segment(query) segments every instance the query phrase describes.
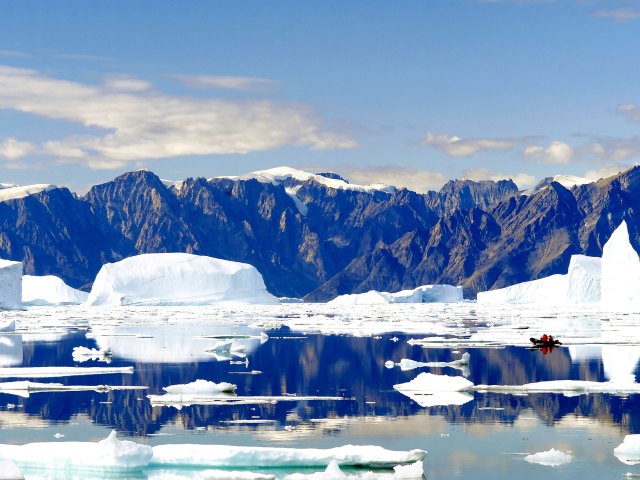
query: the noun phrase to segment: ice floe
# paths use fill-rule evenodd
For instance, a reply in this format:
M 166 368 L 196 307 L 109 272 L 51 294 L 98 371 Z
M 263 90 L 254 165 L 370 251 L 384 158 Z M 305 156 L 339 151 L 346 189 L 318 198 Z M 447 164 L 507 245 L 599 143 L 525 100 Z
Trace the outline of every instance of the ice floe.
M 69 286 L 61 279 L 55 276 L 50 275 L 42 276 L 36 276 L 24 275 L 22 278 L 22 302 L 24 306 L 42 305 L 80 304 L 84 303 L 88 297 L 88 293 L 73 288 Z
M 223 382 L 217 383 L 200 379 L 198 379 L 188 384 L 181 384 L 168 386 L 163 388 L 167 393 L 174 395 L 211 395 L 221 393 L 234 393 L 238 387 L 234 384 Z
M 622 462 L 629 465 L 633 465 L 640 464 L 640 435 L 638 434 L 625 435 L 623 442 L 615 448 L 613 452 L 616 457 Z
M 334 459 L 340 466 L 364 466 L 380 468 L 415 462 L 424 458 L 427 453 L 422 450 L 400 451 L 391 451 L 378 446 L 359 446 L 349 445 L 327 449 L 306 449 L 267 447 L 247 447 L 220 445 L 180 444 L 182 445 L 162 445 L 153 447 L 153 465 L 172 466 L 183 465 L 210 467 L 314 467 L 327 465 Z
M 95 280 L 87 301 L 88 306 L 147 305 L 204 305 L 222 303 L 251 303 L 264 304 L 277 303 L 277 299 L 267 292 L 261 275 L 254 267 L 248 264 L 183 253 L 159 253 L 155 254 L 143 254 L 127 258 L 118 262 L 103 265 Z
M 412 290 L 405 290 L 394 293 L 371 291 L 360 294 L 351 294 L 341 295 L 328 302 L 327 305 L 338 306 L 370 305 L 381 304 L 412 303 L 444 303 L 459 302 L 463 300 L 463 287 L 459 286 L 443 285 L 424 285 Z
M 407 465 L 399 465 L 394 467 L 394 477 L 396 480 L 407 479 L 419 479 L 423 478 L 424 470 L 423 463 L 422 461 L 418 461 L 414 463 Z
M 89 348 L 81 346 L 73 347 L 72 353 L 72 357 L 75 362 L 82 363 L 89 360 L 98 361 L 102 361 L 106 363 L 110 363 L 112 358 L 112 353 L 110 348 L 98 349 Z
M 115 374 L 133 374 L 134 367 L 5 367 L 0 369 L 0 378 L 45 378 L 90 375 Z
M 403 359 L 397 364 L 392 361 L 385 362 L 385 366 L 388 368 L 392 368 L 397 365 L 403 371 L 407 371 L 422 367 L 437 368 L 443 368 L 447 367 L 457 369 L 462 371 L 465 377 L 469 374 L 470 353 L 465 352 L 460 359 L 448 362 L 421 362 L 409 359 Z
M 336 460 L 332 460 L 324 471 L 310 474 L 297 473 L 286 476 L 283 480 L 393 480 L 394 476 L 392 474 L 376 473 L 370 471 L 354 474 L 348 474 L 342 471 L 337 461 Z
M 24 480 L 24 476 L 19 466 L 12 462 L 8 461 L 0 461 L 0 480 Z
M 115 390 L 141 390 L 149 388 L 145 386 L 121 386 L 99 385 L 66 385 L 59 383 L 42 383 L 27 381 L 14 381 L 12 382 L 0 382 L 0 392 L 12 394 L 24 397 L 29 397 L 30 393 L 45 392 L 59 392 L 84 391 L 109 392 Z
M 5 260 L 0 259 L 0 310 L 13 310 L 22 308 L 22 263 L 20 262 Z M 11 331 L 15 328 L 7 328 L 0 324 L 1 331 Z
M 458 376 L 437 375 L 422 372 L 415 378 L 408 382 L 394 385 L 393 388 L 401 392 L 421 392 L 425 391 L 432 392 L 455 392 L 469 390 L 475 385 L 465 378 Z
M 170 406 L 179 409 L 186 406 L 197 405 L 228 405 L 232 404 L 236 405 L 243 404 L 247 405 L 270 404 L 281 402 L 335 401 L 354 400 L 350 398 L 325 396 L 301 396 L 293 395 L 271 396 L 238 396 L 234 394 L 226 393 L 219 393 L 210 395 L 190 394 L 179 394 L 149 395 L 147 396 L 152 406 Z
M 567 464 L 573 462 L 573 456 L 562 451 L 553 448 L 549 450 L 528 455 L 524 458 L 528 462 L 553 467 Z
M 153 455 L 153 451 L 151 447 L 126 440 L 122 441 L 116 438 L 116 432 L 112 431 L 107 438 L 96 443 L 90 442 L 46 442 L 25 444 L 21 446 L 0 444 L 0 458 L 16 462 L 21 468 L 34 467 L 62 470 L 83 470 L 97 472 L 115 472 L 138 471 L 149 464 Z

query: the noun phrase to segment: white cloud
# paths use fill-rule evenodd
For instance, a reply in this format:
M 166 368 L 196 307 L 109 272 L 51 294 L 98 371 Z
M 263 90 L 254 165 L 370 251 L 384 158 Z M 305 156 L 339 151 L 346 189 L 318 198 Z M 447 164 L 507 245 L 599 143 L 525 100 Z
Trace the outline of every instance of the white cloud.
M 135 161 L 190 155 L 205 155 L 243 153 L 273 149 L 289 145 L 310 147 L 314 149 L 351 148 L 356 146 L 355 141 L 341 133 L 324 129 L 321 122 L 305 107 L 262 100 L 244 101 L 231 101 L 209 98 L 167 95 L 151 91 L 129 91 L 116 91 L 106 85 L 89 85 L 49 77 L 32 70 L 0 66 L 0 109 L 9 109 L 105 130 L 103 135 L 75 135 L 64 139 L 47 142 L 44 147 L 45 152 L 58 156 L 55 151 L 65 153 L 59 156 L 62 160 L 84 163 L 93 168 L 111 168 Z
M 474 181 L 489 180 L 497 181 L 501 180 L 510 179 L 514 181 L 519 189 L 523 190 L 534 186 L 537 182 L 536 177 L 526 173 L 519 173 L 512 175 L 492 171 L 485 168 L 478 168 L 474 169 L 469 169 L 464 171 L 464 177 Z
M 441 151 L 448 155 L 460 157 L 465 156 L 469 156 L 480 152 L 497 150 L 502 151 L 510 150 L 518 145 L 519 140 L 514 139 L 492 138 L 485 138 L 465 139 L 447 134 L 436 134 L 428 132 L 422 142 L 423 145 L 431 147 Z
M 526 159 L 530 159 L 543 162 L 543 163 L 562 164 L 570 163 L 574 156 L 574 149 L 566 143 L 559 141 L 553 141 L 546 147 L 536 145 L 528 146 L 524 149 L 523 156 Z
M 583 157 L 598 162 L 623 162 L 634 157 L 640 156 L 640 137 L 635 136 L 629 138 L 607 137 L 597 137 L 593 139 L 591 143 L 577 149 L 578 153 Z
M 366 185 L 380 183 L 395 186 L 401 188 L 403 187 L 416 192 L 424 193 L 429 190 L 436 190 L 442 187 L 447 180 L 445 176 L 436 172 L 432 172 L 410 168 L 393 166 L 364 167 L 346 166 L 338 169 L 341 175 L 347 178 L 354 183 Z
M 623 104 L 618 107 L 617 113 L 625 117 L 629 122 L 636 123 L 640 123 L 640 106 L 633 104 Z
M 640 9 L 634 8 L 616 8 L 614 9 L 602 9 L 596 10 L 591 13 L 591 16 L 597 17 L 603 19 L 608 20 L 619 23 L 627 22 L 640 19 Z
M 591 180 L 596 181 L 600 179 L 607 178 L 618 174 L 630 168 L 630 165 L 624 165 L 618 164 L 604 167 L 599 169 L 594 169 L 587 171 L 583 176 Z
M 130 92 L 139 92 L 152 89 L 152 85 L 148 82 L 137 78 L 126 75 L 108 75 L 105 79 L 104 83 L 105 87 L 115 91 Z
M 198 75 L 194 76 L 188 75 L 171 75 L 189 88 L 202 89 L 225 89 L 242 91 L 247 92 L 259 92 L 272 89 L 277 83 L 276 81 L 262 78 L 235 76 L 218 76 Z
M 33 152 L 37 149 L 33 144 L 11 138 L 8 138 L 1 142 L 0 143 L 0 158 L 2 158 L 11 161 L 15 161 Z

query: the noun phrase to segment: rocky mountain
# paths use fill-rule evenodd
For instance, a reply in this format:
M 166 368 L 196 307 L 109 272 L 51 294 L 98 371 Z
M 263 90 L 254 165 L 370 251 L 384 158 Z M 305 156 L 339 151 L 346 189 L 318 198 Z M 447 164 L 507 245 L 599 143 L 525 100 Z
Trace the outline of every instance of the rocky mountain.
M 423 194 L 391 187 L 353 185 L 335 174 L 311 174 L 283 167 L 236 177 L 165 182 L 149 171 L 130 172 L 93 188 L 81 199 L 62 187 L 15 198 L 5 194 L 0 204 L 0 257 L 24 262 L 25 274 L 57 274 L 73 287 L 88 288 L 102 264 L 142 252 L 188 252 L 250 263 L 262 273 L 269 291 L 278 296 L 304 297 L 311 301 L 323 301 L 340 294 L 373 290 L 395 291 L 433 283 L 463 284 L 467 296 L 473 298 L 476 292 L 567 271 L 571 254 L 601 255 L 602 247 L 622 218 L 627 221 L 634 246 L 640 246 L 640 166 L 595 183 L 556 181 L 550 177 L 529 192 L 519 192 L 513 181 L 450 180 L 440 191 Z

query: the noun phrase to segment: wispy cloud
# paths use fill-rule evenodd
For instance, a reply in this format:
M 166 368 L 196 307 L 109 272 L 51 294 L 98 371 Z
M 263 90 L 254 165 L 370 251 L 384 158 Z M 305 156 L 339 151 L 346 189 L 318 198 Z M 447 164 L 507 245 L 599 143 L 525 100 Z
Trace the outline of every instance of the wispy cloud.
M 623 104 L 618 107 L 617 112 L 620 115 L 624 116 L 629 122 L 636 123 L 640 123 L 640 107 L 635 104 Z
M 353 182 L 359 184 L 374 184 L 378 183 L 390 185 L 423 193 L 429 190 L 438 190 L 448 179 L 440 173 L 406 167 L 390 166 L 376 166 L 364 167 L 348 166 L 338 168 L 339 173 Z
M 116 60 L 114 58 L 96 55 L 90 54 L 68 53 L 56 53 L 52 55 L 55 58 L 66 60 L 70 60 L 84 62 L 90 61 L 91 62 L 112 62 Z
M 13 138 L 7 138 L 0 142 L 0 158 L 7 160 L 14 161 L 19 159 L 35 151 L 37 146 L 27 142 L 17 140 Z
M 512 179 L 517 186 L 522 190 L 532 187 L 537 183 L 536 177 L 526 173 L 506 174 L 497 172 L 484 168 L 478 168 L 474 169 L 469 169 L 464 171 L 464 177 L 474 181 L 489 180 L 496 181 L 508 179 Z
M 599 9 L 594 11 L 590 14 L 591 16 L 615 22 L 620 23 L 628 22 L 640 19 L 640 9 L 634 8 L 615 8 L 613 9 Z
M 65 161 L 85 164 L 93 168 L 112 168 L 142 160 L 192 155 L 205 155 L 243 153 L 273 149 L 289 145 L 310 147 L 316 149 L 349 148 L 356 146 L 355 141 L 342 133 L 326 129 L 314 113 L 304 106 L 284 104 L 263 100 L 233 102 L 214 98 L 200 98 L 162 94 L 152 91 L 116 91 L 108 85 L 91 85 L 52 78 L 36 71 L 5 66 L 0 66 L 0 108 L 22 112 L 104 130 L 104 135 L 80 134 L 62 139 L 53 139 L 44 146 L 45 151 Z
M 480 152 L 489 151 L 505 151 L 515 148 L 521 141 L 517 139 L 499 138 L 476 138 L 466 139 L 453 135 L 428 132 L 421 143 L 426 146 L 437 149 L 449 155 L 459 157 L 474 155 Z
M 140 92 L 151 89 L 152 85 L 148 82 L 128 75 L 121 75 L 109 75 L 105 77 L 104 84 L 107 88 L 115 91 L 130 92 Z
M 177 79 L 187 87 L 197 89 L 224 89 L 241 91 L 246 92 L 261 92 L 273 89 L 279 83 L 273 80 L 263 78 L 236 76 L 218 76 L 198 75 L 194 76 L 190 75 L 172 75 L 172 77 Z
M 607 178 L 618 174 L 630 168 L 630 165 L 617 164 L 597 169 L 593 169 L 586 172 L 583 176 L 591 180 L 596 181 L 600 179 Z
M 0 49 L 0 57 L 4 57 L 25 58 L 33 58 L 33 55 L 30 54 L 25 52 L 19 51 Z
M 640 156 L 640 136 L 635 136 L 627 138 L 602 136 L 600 137 L 593 137 L 589 143 L 576 149 L 577 153 L 583 158 L 597 162 L 622 162 Z
M 538 161 L 545 163 L 560 164 L 565 164 L 570 162 L 574 157 L 574 148 L 568 144 L 561 141 L 553 141 L 547 146 L 531 145 L 526 147 L 523 152 L 523 158 Z

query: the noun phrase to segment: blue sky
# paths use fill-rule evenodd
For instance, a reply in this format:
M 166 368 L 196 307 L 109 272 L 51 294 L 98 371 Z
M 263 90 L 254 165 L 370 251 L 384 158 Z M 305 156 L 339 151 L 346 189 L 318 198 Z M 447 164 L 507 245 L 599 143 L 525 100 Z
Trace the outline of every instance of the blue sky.
M 436 189 L 449 178 L 514 178 L 523 189 L 543 177 L 559 173 L 600 178 L 640 160 L 640 0 L 464 0 L 330 1 L 316 2 L 255 0 L 95 2 L 18 0 L 0 3 L 0 181 L 14 183 L 57 183 L 81 192 L 126 171 L 145 167 L 168 179 L 238 174 L 284 165 L 311 170 L 334 170 L 359 183 L 387 182 L 417 190 Z

